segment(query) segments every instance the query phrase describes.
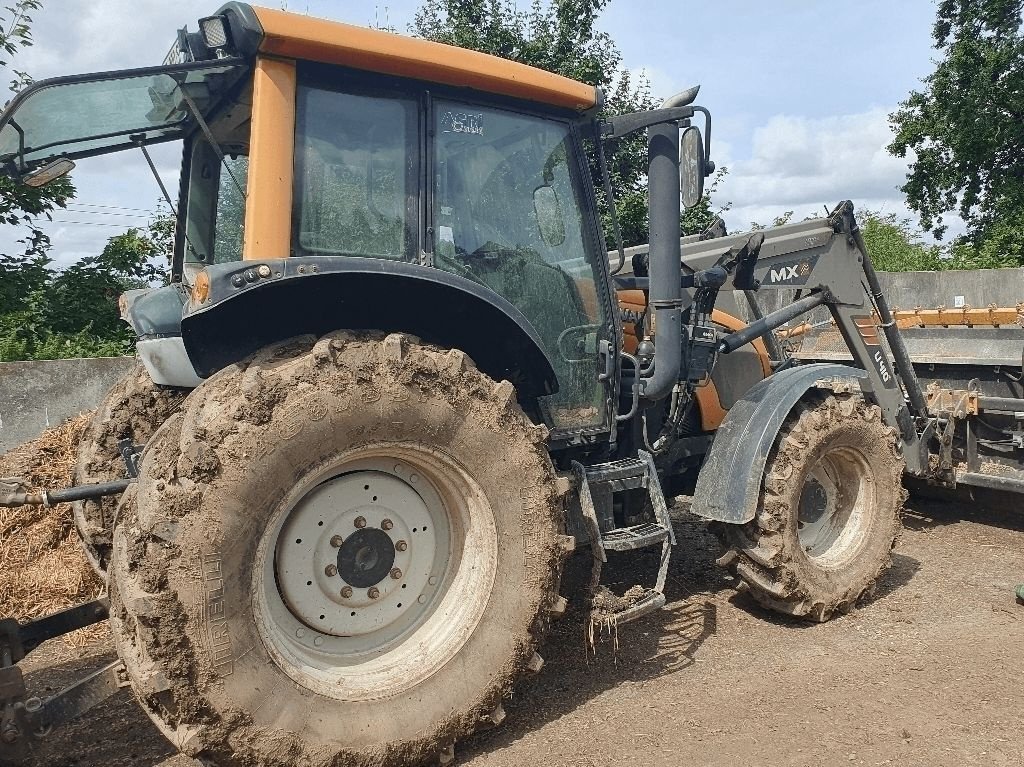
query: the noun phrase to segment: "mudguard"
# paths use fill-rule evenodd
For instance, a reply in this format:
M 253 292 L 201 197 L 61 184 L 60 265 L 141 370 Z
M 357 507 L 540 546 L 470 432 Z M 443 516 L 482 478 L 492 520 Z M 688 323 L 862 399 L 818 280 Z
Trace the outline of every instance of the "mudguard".
M 755 385 L 731 408 L 715 435 L 713 444 L 699 473 L 691 510 L 705 519 L 734 524 L 744 524 L 754 519 L 758 505 L 766 462 L 779 430 L 792 408 L 817 380 L 839 378 L 866 378 L 865 370 L 837 364 L 817 363 L 789 368 L 774 374 Z
M 209 287 L 207 299 L 199 304 L 187 302 L 181 324 L 184 346 L 197 373 L 204 378 L 271 343 L 304 334 L 320 335 L 340 328 L 410 333 L 429 343 L 461 349 L 471 357 L 479 369 L 496 380 L 509 380 L 521 395 L 536 397 L 558 391 L 558 379 L 542 340 L 529 320 L 512 304 L 482 284 L 442 270 L 398 261 L 346 256 L 313 256 L 213 264 L 205 268 Z

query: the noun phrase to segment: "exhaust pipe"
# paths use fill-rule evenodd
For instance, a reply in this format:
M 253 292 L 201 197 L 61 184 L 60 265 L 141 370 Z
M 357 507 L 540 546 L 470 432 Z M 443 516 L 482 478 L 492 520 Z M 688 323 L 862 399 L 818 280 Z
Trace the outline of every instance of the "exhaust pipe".
M 641 380 L 641 398 L 647 402 L 657 401 L 667 396 L 678 381 L 681 365 L 683 296 L 680 278 L 680 222 L 679 133 L 676 123 L 654 125 L 648 128 L 649 162 L 649 301 L 655 325 L 655 354 L 653 372 Z

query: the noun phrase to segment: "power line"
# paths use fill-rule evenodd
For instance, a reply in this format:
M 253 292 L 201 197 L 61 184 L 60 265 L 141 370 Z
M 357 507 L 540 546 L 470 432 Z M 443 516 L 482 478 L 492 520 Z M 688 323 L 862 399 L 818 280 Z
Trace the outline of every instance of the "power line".
M 144 229 L 147 227 L 123 223 L 113 223 L 90 221 L 71 221 L 67 220 L 53 219 L 52 223 L 60 225 L 77 225 L 90 226 L 113 227 L 124 229 Z
M 154 213 L 147 215 L 124 213 L 110 211 L 88 210 L 82 210 L 68 206 L 65 210 L 69 212 L 80 213 L 90 215 L 117 216 L 125 218 L 148 219 L 156 218 L 158 214 Z
M 115 210 L 121 210 L 146 213 L 151 213 L 152 209 L 142 209 L 116 205 L 97 204 L 84 202 L 76 200 L 73 200 L 69 203 L 71 204 L 83 207 L 108 209 Z

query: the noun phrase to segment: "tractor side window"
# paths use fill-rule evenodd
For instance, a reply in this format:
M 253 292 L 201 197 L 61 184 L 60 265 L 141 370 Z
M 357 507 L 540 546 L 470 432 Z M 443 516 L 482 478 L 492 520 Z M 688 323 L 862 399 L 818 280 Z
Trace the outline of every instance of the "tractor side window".
M 215 263 L 242 260 L 246 185 L 248 174 L 248 156 L 241 155 L 235 158 L 225 157 L 222 164 L 216 206 L 213 249 Z
M 295 250 L 302 255 L 350 255 L 392 259 L 411 259 L 415 250 L 414 228 L 408 223 L 416 220 L 417 192 L 417 104 L 411 100 L 355 94 L 300 86 L 297 101 L 295 200 Z
M 191 171 L 186 214 L 186 264 L 202 264 L 221 263 L 241 260 L 246 190 L 248 171 L 248 157 L 244 154 L 229 154 L 233 149 L 221 147 L 224 161 L 207 141 L 197 141 L 192 150 Z
M 585 244 L 582 190 L 569 126 L 560 121 L 456 102 L 436 101 L 435 108 L 434 265 L 482 283 L 516 306 L 535 328 L 559 379 L 559 392 L 540 403 L 554 426 L 598 425 L 604 420 L 604 391 L 597 378 L 597 350 L 606 330 L 596 284 L 595 263 Z

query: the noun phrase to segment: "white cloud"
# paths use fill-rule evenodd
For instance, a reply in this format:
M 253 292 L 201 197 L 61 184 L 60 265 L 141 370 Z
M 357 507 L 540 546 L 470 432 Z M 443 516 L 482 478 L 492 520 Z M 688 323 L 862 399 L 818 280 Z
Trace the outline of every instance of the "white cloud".
M 862 113 L 813 119 L 801 116 L 776 115 L 754 130 L 749 157 L 736 159 L 730 166 L 730 174 L 720 188 L 719 199 L 732 201 L 734 207 L 729 216 L 734 228 L 743 228 L 751 221 L 766 222 L 785 211 L 792 210 L 798 218 L 823 211 L 823 207 L 850 198 L 858 207 L 909 214 L 898 187 L 905 181 L 908 160 L 891 156 L 885 149 L 892 139 L 887 119 L 888 109 L 874 108 Z

